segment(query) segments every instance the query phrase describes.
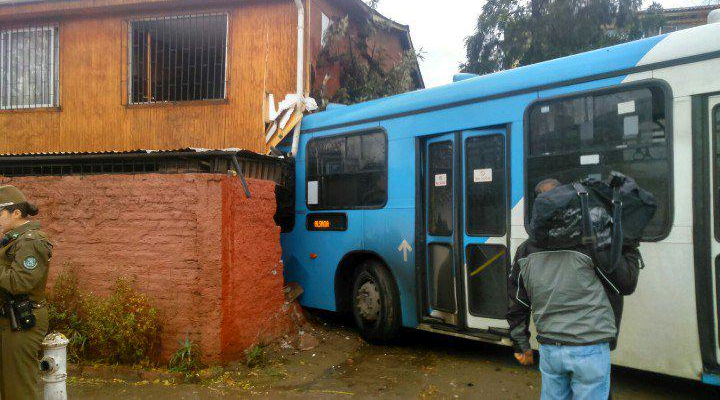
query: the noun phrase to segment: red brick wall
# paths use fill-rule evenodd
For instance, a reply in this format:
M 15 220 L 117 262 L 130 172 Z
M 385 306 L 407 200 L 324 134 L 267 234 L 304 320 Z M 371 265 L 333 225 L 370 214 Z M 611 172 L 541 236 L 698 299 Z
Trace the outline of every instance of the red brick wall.
M 247 199 L 236 178 L 222 180 L 222 253 L 223 257 L 222 298 L 221 353 L 224 360 L 239 359 L 242 355 L 242 350 L 260 341 L 269 342 L 281 332 L 287 331 L 291 328 L 290 319 L 286 317 L 289 309 L 284 303 L 281 252 L 279 241 L 280 229 L 274 222 L 275 204 L 274 183 L 266 181 L 254 181 L 250 188 L 252 197 Z
M 2 184 L 15 184 L 40 208 L 38 218 L 54 243 L 50 282 L 65 264 L 77 266 L 82 290 L 107 295 L 117 277 L 131 278 L 138 289 L 149 296 L 166 318 L 163 334 L 163 353 L 166 358 L 178 347 L 177 341 L 187 335 L 200 344 L 208 360 L 230 360 L 239 357 L 244 349 L 261 340 L 270 340 L 292 328 L 282 293 L 283 284 L 279 230 L 272 219 L 275 210 L 274 183 L 265 181 L 248 180 L 252 197 L 246 200 L 237 178 L 210 174 L 147 174 L 143 175 L 113 175 L 4 178 Z

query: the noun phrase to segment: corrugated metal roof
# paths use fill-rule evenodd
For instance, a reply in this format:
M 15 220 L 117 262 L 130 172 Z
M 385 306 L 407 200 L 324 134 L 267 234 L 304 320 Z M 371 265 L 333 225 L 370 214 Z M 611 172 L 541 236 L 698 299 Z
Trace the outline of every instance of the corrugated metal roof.
M 292 176 L 288 168 L 292 165 L 290 159 L 259 154 L 251 151 L 236 148 L 218 150 L 197 148 L 185 148 L 170 150 L 142 150 L 91 152 L 58 152 L 7 154 L 0 155 L 0 176 L 6 177 L 21 176 L 65 176 L 69 175 L 138 174 L 154 173 L 161 174 L 186 173 L 227 173 L 232 170 L 238 171 L 241 179 L 249 178 L 272 181 L 283 186 L 292 183 Z
M 28 3 L 46 1 L 52 1 L 50 0 L 0 0 L 0 5 L 11 4 L 15 4 Z M 64 1 L 62 0 L 53 0 L 56 1 Z
M 140 149 L 123 151 L 108 151 L 86 152 L 37 152 L 7 153 L 0 153 L 0 158 L 43 157 L 51 157 L 64 156 L 68 157 L 77 156 L 102 156 L 104 155 L 111 156 L 151 154 L 161 154 L 169 156 L 183 154 L 211 155 L 234 154 L 240 156 L 245 156 L 263 158 L 274 158 L 248 150 L 238 148 L 218 149 L 192 148 L 177 148 L 179 149 L 159 150 Z
M 672 12 L 686 12 L 697 11 L 712 10 L 718 8 L 720 8 L 720 5 L 716 4 L 714 5 L 706 5 L 686 7 L 671 8 L 667 8 L 663 9 L 664 14 L 665 13 Z

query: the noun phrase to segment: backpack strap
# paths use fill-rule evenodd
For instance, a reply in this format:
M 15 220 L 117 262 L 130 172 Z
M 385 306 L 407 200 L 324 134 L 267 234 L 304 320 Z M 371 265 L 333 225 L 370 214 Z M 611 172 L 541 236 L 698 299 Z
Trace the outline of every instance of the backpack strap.
M 597 242 L 597 238 L 593 230 L 589 212 L 588 199 L 589 196 L 586 188 L 581 184 L 576 182 L 572 184 L 579 197 L 582 217 L 582 244 L 588 246 L 592 246 L 593 252 Z
M 582 235 L 582 244 L 585 245 L 592 260 L 594 268 L 598 275 L 608 283 L 615 293 L 620 293 L 616 286 L 612 283 L 598 266 L 599 265 L 597 253 L 597 237 L 594 232 L 590 217 L 588 201 L 589 195 L 587 189 L 582 184 L 575 182 L 573 186 L 579 197 L 581 209 L 583 230 Z M 615 244 L 614 239 L 613 241 L 613 247 Z M 613 261 L 613 267 L 615 265 Z

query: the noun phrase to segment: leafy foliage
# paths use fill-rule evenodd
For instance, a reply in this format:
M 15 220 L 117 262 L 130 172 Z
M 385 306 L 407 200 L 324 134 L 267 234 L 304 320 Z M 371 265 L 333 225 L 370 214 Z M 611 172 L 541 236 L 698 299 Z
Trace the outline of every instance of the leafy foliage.
M 659 33 L 660 28 L 664 25 L 666 21 L 666 17 L 663 13 L 663 7 L 659 3 L 653 2 L 644 12 L 644 14 L 641 20 L 642 24 L 643 32 L 646 36 L 650 36 Z
M 187 334 L 184 341 L 179 341 L 180 347 L 171 357 L 169 363 L 169 367 L 170 371 L 183 373 L 187 375 L 188 374 L 193 373 L 199 370 L 203 367 L 201 350 L 198 345 L 188 339 Z
M 661 5 L 653 3 L 645 13 L 640 13 L 643 0 L 487 0 L 477 21 L 476 32 L 465 40 L 467 60 L 461 67 L 463 71 L 483 74 L 530 64 L 637 39 L 649 34 L 655 34 L 664 22 Z
M 97 361 L 109 363 L 155 365 L 160 356 L 160 339 L 162 322 L 157 309 L 152 306 L 148 298 L 134 290 L 127 280 L 117 279 L 110 297 L 104 298 L 90 294 L 82 294 L 79 289 L 76 268 L 66 267 L 58 277 L 48 297 L 48 304 L 50 319 L 50 331 L 58 331 L 64 333 L 70 340 L 68 357 L 73 362 L 86 361 Z
M 83 322 L 80 317 L 81 301 L 76 272 L 73 268 L 66 266 L 64 270 L 58 277 L 52 289 L 48 294 L 47 304 L 49 313 L 49 331 L 58 331 L 64 334 L 70 341 L 68 348 L 68 361 L 76 363 L 80 361 L 85 349 L 85 345 L 87 342 L 87 333 L 83 326 Z
M 258 344 L 251 347 L 245 350 L 246 365 L 251 368 L 267 365 L 266 345 L 262 344 Z
M 347 15 L 343 18 L 331 24 L 325 34 L 325 43 L 318 56 L 312 75 L 313 98 L 319 99 L 320 108 L 324 108 L 330 102 L 349 104 L 370 100 L 409 91 L 413 88 L 413 76 L 418 68 L 418 59 L 422 59 L 422 52 L 407 51 L 395 62 L 378 40 L 389 28 L 382 22 L 370 18 L 351 21 Z M 339 72 L 339 89 L 331 95 L 327 93 L 326 85 L 330 77 L 329 72 L 324 74 L 317 84 L 318 74 L 336 67 Z

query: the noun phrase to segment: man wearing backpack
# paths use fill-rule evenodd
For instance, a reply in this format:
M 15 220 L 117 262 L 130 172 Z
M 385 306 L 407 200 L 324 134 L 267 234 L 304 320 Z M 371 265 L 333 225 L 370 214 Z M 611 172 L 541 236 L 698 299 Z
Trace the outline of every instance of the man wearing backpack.
M 637 283 L 640 256 L 637 249 L 630 246 L 623 248 L 620 258 L 612 266 L 610 249 L 590 251 L 584 246 L 559 250 L 539 247 L 533 240 L 527 240 L 517 250 L 508 280 L 509 310 L 506 316 L 515 350 L 515 358 L 523 365 L 533 364 L 533 353 L 530 346 L 529 319 L 532 310 L 539 346 L 542 380 L 541 399 L 607 399 L 610 391 L 610 349 L 615 347 L 622 310 L 622 296 L 633 292 Z M 550 179 L 540 182 L 535 189 L 536 196 L 561 186 L 557 180 Z

